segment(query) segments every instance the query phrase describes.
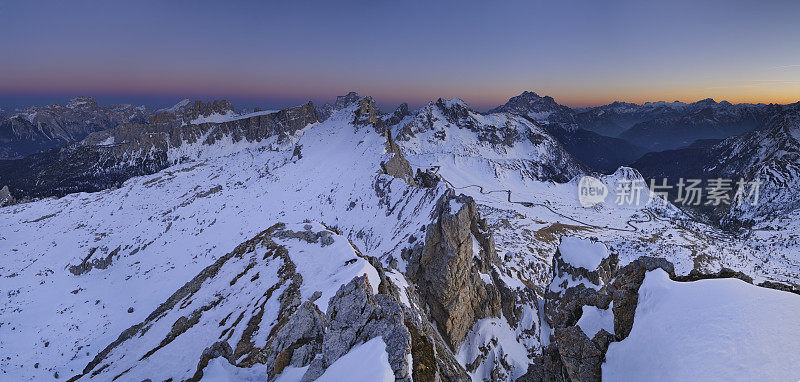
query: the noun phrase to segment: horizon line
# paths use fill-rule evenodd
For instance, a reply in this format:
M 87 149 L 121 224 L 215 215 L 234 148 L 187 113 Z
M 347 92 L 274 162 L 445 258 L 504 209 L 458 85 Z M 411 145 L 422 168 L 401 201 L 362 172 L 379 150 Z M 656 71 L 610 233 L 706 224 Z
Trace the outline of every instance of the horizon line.
M 130 104 L 138 106 L 173 105 L 183 100 L 199 101 L 229 100 L 237 108 L 236 101 L 250 105 L 256 102 L 271 102 L 289 107 L 300 105 L 311 102 L 318 106 L 334 102 L 338 96 L 329 97 L 323 96 L 300 97 L 268 95 L 243 95 L 227 94 L 223 92 L 219 95 L 166 93 L 162 94 L 146 94 L 134 92 L 116 93 L 80 94 L 82 92 L 67 93 L 26 93 L 0 94 L 0 107 L 9 105 L 9 101 L 20 99 L 9 106 L 16 109 L 7 111 L 23 110 L 29 107 L 40 107 L 55 104 L 63 104 L 75 98 L 88 97 L 93 99 L 103 106 Z M 511 98 L 530 92 L 542 98 L 547 97 L 553 98 L 557 104 L 575 109 L 599 107 L 619 103 L 634 104 L 640 106 L 659 103 L 668 104 L 678 103 L 689 104 L 710 100 L 716 103 L 726 102 L 735 105 L 743 104 L 786 105 L 800 102 L 800 96 L 795 100 L 745 101 L 729 101 L 725 99 L 718 100 L 713 97 L 699 97 L 668 100 L 664 98 L 653 101 L 640 99 L 634 100 L 623 98 L 600 102 L 560 102 L 556 97 L 530 90 L 526 90 L 508 98 L 503 102 L 498 103 L 480 102 L 471 102 L 460 96 L 451 97 L 443 96 L 416 102 L 396 99 L 381 102 L 382 97 L 377 97 L 355 91 L 360 97 L 369 96 L 379 104 L 390 105 L 399 105 L 403 103 L 417 107 L 423 107 L 440 99 L 448 100 L 458 98 L 465 102 L 469 107 L 477 107 L 490 109 L 504 105 Z M 339 96 L 347 95 L 351 91 L 347 91 Z

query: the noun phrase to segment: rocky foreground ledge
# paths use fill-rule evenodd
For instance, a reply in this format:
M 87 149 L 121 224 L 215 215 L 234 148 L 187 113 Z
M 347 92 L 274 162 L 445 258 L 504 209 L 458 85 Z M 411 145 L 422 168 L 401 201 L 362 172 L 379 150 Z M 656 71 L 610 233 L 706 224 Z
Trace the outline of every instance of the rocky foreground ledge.
M 687 275 L 677 276 L 672 263 L 662 258 L 643 256 L 621 267 L 617 255 L 595 240 L 564 237 L 553 259 L 553 280 L 545 293 L 544 318 L 550 329 L 550 343 L 543 347 L 541 355 L 520 380 L 531 381 L 599 381 L 605 378 L 657 377 L 663 370 L 662 378 L 671 379 L 681 375 L 698 376 L 705 372 L 725 374 L 727 368 L 742 361 L 735 359 L 745 354 L 756 353 L 785 367 L 792 364 L 794 355 L 786 356 L 781 344 L 800 345 L 799 325 L 787 324 L 780 317 L 790 319 L 800 309 L 800 299 L 786 291 L 797 293 L 792 286 L 771 282 L 761 283 L 762 288 L 752 285 L 752 278 L 742 273 L 725 268 L 714 274 L 702 274 L 694 271 Z M 706 338 L 683 339 L 680 332 L 666 333 L 667 340 L 652 332 L 671 330 L 665 327 L 652 329 L 655 314 L 661 306 L 681 309 L 685 304 L 696 309 L 672 310 L 667 320 L 693 322 L 697 329 L 708 326 L 726 333 L 702 333 Z M 753 346 L 747 333 L 737 332 L 737 325 L 718 327 L 727 320 L 744 322 L 745 332 L 748 325 L 767 327 L 760 342 L 766 349 L 739 349 Z M 761 305 L 777 314 L 771 317 L 752 316 L 738 308 L 732 312 L 727 309 L 730 301 L 753 305 Z M 629 354 L 639 344 L 640 348 L 633 351 L 640 352 L 661 348 L 650 352 L 658 358 L 647 364 L 640 363 L 645 358 Z M 684 355 L 667 354 L 674 338 L 685 342 L 677 346 Z M 688 363 L 663 367 L 683 357 L 695 358 L 697 364 Z M 636 319 L 642 320 L 636 339 L 627 341 L 637 323 Z M 676 304 L 663 297 L 683 292 Z M 692 340 L 705 341 L 703 350 L 693 346 Z M 609 350 L 616 345 L 618 351 L 613 360 Z M 786 375 L 796 375 L 800 370 L 788 370 Z M 743 370 L 734 367 L 741 379 Z M 711 300 L 703 306 L 703 299 Z

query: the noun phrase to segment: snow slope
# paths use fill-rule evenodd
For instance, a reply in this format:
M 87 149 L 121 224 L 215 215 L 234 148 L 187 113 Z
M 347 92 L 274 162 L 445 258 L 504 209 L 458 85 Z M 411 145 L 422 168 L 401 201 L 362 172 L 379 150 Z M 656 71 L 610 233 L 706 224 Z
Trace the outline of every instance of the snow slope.
M 589 270 L 595 270 L 599 266 L 601 261 L 608 256 L 608 251 L 606 247 L 603 243 L 575 237 L 563 237 L 558 247 L 564 261 L 575 267 L 580 267 Z
M 795 349 L 800 349 L 800 321 L 796 316 L 800 309 L 800 296 L 790 293 L 757 287 L 736 279 L 713 279 L 684 283 L 671 281 L 663 270 L 648 272 L 639 290 L 639 299 L 632 331 L 625 340 L 610 345 L 602 371 L 604 380 L 660 380 L 793 381 L 800 378 L 800 356 Z
M 377 337 L 354 348 L 347 354 L 332 364 L 317 381 L 320 382 L 335 382 L 348 380 L 355 381 L 391 382 L 395 380 L 394 375 L 388 361 L 388 355 L 386 351 L 386 344 L 381 337 Z

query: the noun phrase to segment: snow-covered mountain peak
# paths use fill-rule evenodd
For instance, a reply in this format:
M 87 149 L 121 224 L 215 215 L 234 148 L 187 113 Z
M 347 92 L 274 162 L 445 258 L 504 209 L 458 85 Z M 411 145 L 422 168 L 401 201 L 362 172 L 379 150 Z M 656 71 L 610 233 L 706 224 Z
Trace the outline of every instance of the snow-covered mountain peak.
M 338 96 L 337 97 L 334 103 L 327 103 L 316 109 L 319 115 L 321 120 L 325 120 L 334 114 L 340 111 L 357 103 L 365 98 L 361 96 L 355 91 L 349 91 L 346 95 Z
M 512 112 L 524 115 L 530 113 L 536 113 L 555 112 L 560 110 L 564 110 L 564 106 L 557 104 L 553 98 L 549 96 L 541 96 L 534 92 L 530 91 L 525 91 L 517 96 L 510 98 L 508 102 L 502 106 L 491 110 L 489 112 L 501 111 Z
M 448 99 L 442 98 L 438 98 L 436 102 L 435 102 L 438 107 L 445 109 L 462 110 L 460 109 L 472 110 L 465 101 L 459 98 L 454 98 Z
M 526 91 L 519 95 L 511 98 L 507 103 L 491 110 L 487 113 L 507 112 L 519 115 L 524 116 L 541 124 L 552 124 L 558 128 L 570 131 L 576 129 L 575 122 L 576 124 L 575 112 L 571 108 L 558 104 L 551 96 L 541 96 L 534 92 Z
M 78 97 L 69 100 L 66 106 L 69 108 L 88 108 L 95 107 L 98 105 L 96 100 L 94 98 L 86 96 Z
M 437 161 L 455 157 L 472 163 L 468 166 L 479 166 L 481 172 L 493 167 L 498 171 L 518 171 L 526 177 L 542 180 L 566 181 L 579 173 L 586 171 L 585 167 L 577 162 L 549 133 L 535 123 L 524 117 L 504 112 L 497 112 L 486 115 L 473 111 L 464 102 L 439 100 L 423 107 L 414 115 L 404 119 L 398 126 L 396 140 L 413 163 L 424 158 L 429 164 L 432 158 Z
M 637 169 L 625 166 L 620 167 L 611 175 L 609 177 L 617 180 L 636 181 L 644 181 L 643 177 Z

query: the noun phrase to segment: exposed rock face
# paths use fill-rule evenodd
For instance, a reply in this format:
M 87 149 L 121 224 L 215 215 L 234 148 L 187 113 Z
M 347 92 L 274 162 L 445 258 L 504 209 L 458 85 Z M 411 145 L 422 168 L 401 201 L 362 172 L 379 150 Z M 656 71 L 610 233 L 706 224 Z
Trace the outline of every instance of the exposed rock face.
M 143 106 L 124 105 L 100 106 L 92 97 L 79 97 L 71 100 L 65 105 L 56 104 L 40 107 L 31 107 L 20 113 L 10 113 L 0 116 L 0 159 L 22 157 L 43 150 L 60 147 L 70 142 L 77 141 L 94 132 L 114 128 L 125 123 L 147 123 L 151 113 Z
M 194 159 L 191 155 L 200 155 L 204 148 L 222 140 L 256 142 L 275 136 L 280 143 L 307 125 L 319 121 L 314 106 L 310 102 L 302 106 L 286 109 L 273 113 L 219 123 L 204 123 L 193 125 L 176 125 L 177 121 L 173 119 L 145 125 L 128 125 L 91 134 L 79 143 L 74 143 L 60 150 L 52 150 L 11 161 L 0 161 L 0 184 L 8 184 L 11 192 L 18 197 L 36 197 L 59 196 L 75 192 L 92 192 L 118 185 L 131 177 L 154 173 L 174 164 Z M 180 150 L 178 149 L 193 144 L 196 150 Z
M 435 172 L 429 169 L 424 171 L 418 168 L 414 177 L 415 181 L 420 187 L 431 188 L 435 187 L 439 182 L 439 178 Z
M 347 94 L 342 96 L 338 96 L 333 104 L 327 103 L 318 108 L 317 111 L 321 120 L 324 121 L 334 113 L 347 107 L 358 101 L 361 98 L 358 93 L 352 91 Z
M 15 203 L 15 199 L 13 197 L 10 193 L 8 186 L 4 186 L 0 191 L 0 207 L 10 205 Z
M 280 374 L 287 365 L 299 367 L 310 364 L 315 355 L 321 353 L 323 337 L 326 325 L 326 318 L 324 313 L 319 310 L 316 305 L 311 302 L 305 302 L 299 307 L 286 324 L 276 334 L 270 345 L 266 360 L 268 379 Z
M 569 326 L 571 327 L 556 328 L 555 333 L 556 341 L 562 361 L 566 369 L 571 381 L 582 381 L 580 382 L 601 381 L 601 366 L 604 359 L 604 354 L 596 344 L 577 326 Z
M 671 278 L 675 276 L 673 264 L 663 258 L 645 257 L 640 257 L 619 270 L 612 285 L 613 289 L 611 292 L 613 297 L 614 328 L 616 339 L 621 340 L 627 337 L 633 325 L 634 315 L 638 300 L 638 290 L 644 280 L 646 272 L 660 268 L 667 272 Z
M 198 361 L 197 369 L 194 375 L 186 381 L 200 381 L 203 376 L 203 371 L 209 364 L 210 360 L 221 357 L 233 364 L 235 361 L 233 351 L 230 345 L 227 341 L 218 341 L 203 350 L 199 363 Z
M 407 103 L 403 103 L 397 107 L 397 108 L 390 117 L 383 121 L 388 126 L 393 126 L 399 123 L 406 117 L 411 115 L 409 111 Z
M 301 381 L 312 381 L 321 376 L 325 369 L 356 345 L 379 336 L 385 341 L 389 362 L 394 372 L 396 380 L 410 381 L 408 358 L 407 355 L 411 353 L 411 336 L 404 323 L 403 309 L 393 297 L 383 294 L 373 295 L 372 288 L 365 276 L 361 276 L 342 286 L 330 302 L 327 314 L 328 322 L 322 345 L 322 356 L 314 359 Z
M 215 114 L 222 115 L 234 115 L 234 106 L 228 100 L 215 100 L 210 102 L 206 102 L 198 100 L 192 102 L 188 100 L 183 100 L 171 108 L 158 110 L 155 115 L 151 118 L 151 123 L 175 125 L 181 125 L 195 123 L 198 119 L 202 122 L 202 117 L 208 117 Z
M 415 181 L 412 168 L 410 164 L 403 156 L 401 152 L 396 152 L 390 159 L 390 160 L 382 164 L 382 168 L 383 172 L 393 177 L 402 179 L 411 185 L 415 185 Z
M 457 348 L 474 322 L 478 319 L 488 317 L 499 317 L 501 309 L 500 294 L 494 283 L 488 284 L 482 280 L 480 273 L 491 274 L 490 264 L 498 261 L 494 249 L 494 241 L 484 222 L 478 218 L 473 199 L 465 195 L 454 196 L 452 191 L 443 196 L 438 203 L 436 221 L 427 227 L 424 246 L 411 254 L 408 271 L 409 278 L 416 283 L 422 300 L 426 304 L 442 335 L 453 349 Z M 474 253 L 474 247 L 479 249 L 479 253 Z
M 607 309 L 612 300 L 611 296 L 600 293 L 594 289 L 585 287 L 582 283 L 578 285 L 569 288 L 561 294 L 554 293 L 548 290 L 545 302 L 545 315 L 552 328 L 558 327 L 575 325 L 582 315 L 582 308 L 584 305 L 593 306 L 603 309 Z
M 545 293 L 545 316 L 552 328 L 570 326 L 575 324 L 581 316 L 583 305 L 595 306 L 603 310 L 607 308 L 612 300 L 611 296 L 602 292 L 602 287 L 611 281 L 618 269 L 618 259 L 616 253 L 611 253 L 601 261 L 598 269 L 590 270 L 574 266 L 563 260 L 563 255 L 557 247 L 553 260 L 553 281 Z M 578 283 L 570 288 L 570 283 Z
M 373 124 L 378 121 L 376 108 L 374 102 L 374 100 L 370 97 L 364 97 L 358 101 L 359 108 L 355 112 L 355 117 L 353 122 L 355 126 L 362 125 Z
M 391 135 L 391 130 L 387 129 L 385 134 L 387 139 L 386 148 L 387 153 L 391 153 L 392 157 L 387 161 L 381 164 L 381 172 L 396 178 L 402 179 L 411 185 L 416 185 L 413 169 L 407 159 L 404 157 L 400 148 L 393 139 Z

